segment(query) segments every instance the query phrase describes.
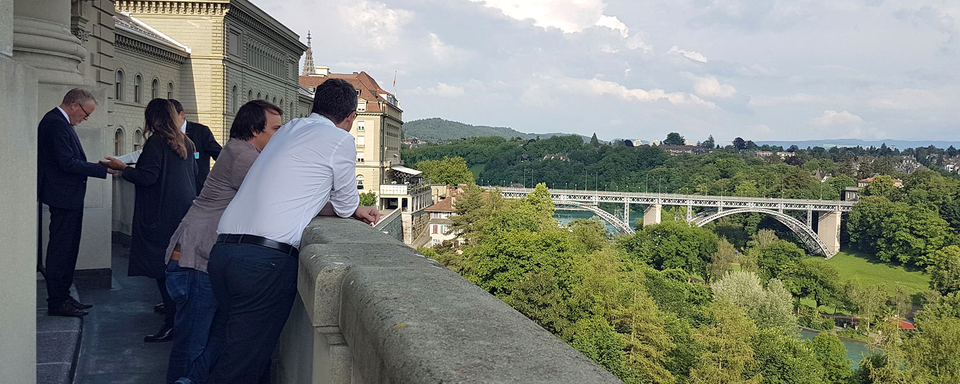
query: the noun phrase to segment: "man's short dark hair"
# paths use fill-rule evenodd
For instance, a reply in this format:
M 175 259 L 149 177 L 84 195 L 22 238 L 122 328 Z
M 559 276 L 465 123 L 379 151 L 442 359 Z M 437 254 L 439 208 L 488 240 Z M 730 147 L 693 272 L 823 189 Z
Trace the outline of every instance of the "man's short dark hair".
M 184 111 L 182 104 L 177 100 L 175 99 L 168 99 L 169 102 L 173 104 L 177 113 L 180 113 Z
M 315 91 L 314 100 L 312 111 L 331 120 L 335 124 L 339 124 L 357 109 L 357 95 L 356 90 L 348 81 L 341 79 L 328 79 L 318 86 Z
M 261 132 L 265 129 L 266 119 L 266 112 L 274 113 L 282 116 L 283 112 L 281 108 L 271 103 L 264 100 L 253 100 L 244 104 L 239 110 L 232 124 L 230 131 L 230 138 L 242 140 L 249 140 L 253 138 L 255 133 Z

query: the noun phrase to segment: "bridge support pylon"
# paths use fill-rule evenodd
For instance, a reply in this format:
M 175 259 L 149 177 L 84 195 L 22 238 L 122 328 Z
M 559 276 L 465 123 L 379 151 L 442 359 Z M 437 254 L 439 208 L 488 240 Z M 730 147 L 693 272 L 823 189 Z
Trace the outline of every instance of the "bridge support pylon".
M 661 223 L 661 212 L 662 204 L 652 204 L 647 207 L 644 212 L 643 219 L 643 223 L 644 227 Z
M 628 226 L 633 227 L 633 225 L 630 220 L 630 203 L 625 201 L 624 206 L 624 221 Z
M 821 212 L 818 222 L 818 236 L 826 246 L 828 252 L 826 256 L 828 260 L 840 250 L 840 235 L 841 215 L 841 211 L 835 211 L 831 212 Z

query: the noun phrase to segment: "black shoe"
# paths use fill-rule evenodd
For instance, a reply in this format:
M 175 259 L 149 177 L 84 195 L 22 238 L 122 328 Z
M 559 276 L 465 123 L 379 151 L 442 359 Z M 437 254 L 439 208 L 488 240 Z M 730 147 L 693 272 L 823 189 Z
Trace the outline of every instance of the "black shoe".
M 82 317 L 88 314 L 86 311 L 76 308 L 70 300 L 65 300 L 58 305 L 52 306 L 48 306 L 48 315 L 52 316 L 75 317 Z
M 158 303 L 160 304 L 156 304 L 153 309 L 154 312 L 162 314 L 166 314 L 166 308 L 164 303 Z
M 93 305 L 91 304 L 82 303 L 71 297 L 67 300 L 76 308 L 82 310 L 89 309 L 93 307 Z
M 168 325 L 165 322 L 161 327 L 156 334 L 152 335 L 145 336 L 143 340 L 148 343 L 157 342 L 163 342 L 172 341 L 173 335 L 173 327 Z

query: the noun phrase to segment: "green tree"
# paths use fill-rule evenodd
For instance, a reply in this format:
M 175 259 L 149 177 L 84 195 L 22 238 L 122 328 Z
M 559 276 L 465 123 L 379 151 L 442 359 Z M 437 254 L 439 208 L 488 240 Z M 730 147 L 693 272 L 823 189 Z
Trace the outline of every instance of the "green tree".
M 700 143 L 699 145 L 704 148 L 713 149 L 716 145 L 715 141 L 712 135 L 710 135 L 707 139 Z
M 897 260 L 901 263 L 921 266 L 929 264 L 928 256 L 945 245 L 950 232 L 949 225 L 933 211 L 922 207 L 912 206 L 902 202 L 893 202 L 883 197 L 867 197 L 860 200 L 853 208 L 848 225 L 851 243 L 864 252 L 877 255 L 880 260 L 885 261 Z
M 664 145 L 685 145 L 685 140 L 683 136 L 676 132 L 670 132 L 662 143 Z
M 624 377 L 626 373 L 624 367 L 624 344 L 621 338 L 610 324 L 600 314 L 591 317 L 580 319 L 573 326 L 571 332 L 573 336 L 570 341 L 570 345 L 618 377 Z
M 750 341 L 757 333 L 756 325 L 742 313 L 740 309 L 732 303 L 720 301 L 716 301 L 708 307 L 707 313 L 709 324 L 695 331 L 692 337 L 701 347 L 703 351 L 700 361 L 691 369 L 689 383 L 705 384 L 760 383 L 762 377 L 758 375 L 750 375 L 749 371 L 754 370 L 757 363 L 754 357 L 754 351 Z
M 747 316 L 751 318 L 760 329 L 777 329 L 784 333 L 791 333 L 796 329 L 797 319 L 793 314 L 792 297 L 779 280 L 772 278 L 766 288 L 762 287 L 759 277 L 752 272 L 737 271 L 726 274 L 721 280 L 712 285 L 716 300 L 731 303 L 744 311 Z
M 707 270 L 711 281 L 715 281 L 724 276 L 727 272 L 732 270 L 737 256 L 734 246 L 724 238 L 721 238 L 718 243 L 718 249 L 713 255 L 712 259 L 708 265 Z
M 909 375 L 914 378 L 923 378 L 930 383 L 943 384 L 960 382 L 960 318 L 942 318 L 918 322 L 917 327 L 918 331 L 913 334 L 904 341 L 902 348 L 907 364 Z
M 810 384 L 819 384 L 824 382 L 823 377 L 824 369 L 817 359 L 807 342 L 802 341 L 793 335 L 787 335 L 774 330 L 762 330 L 753 338 L 752 343 L 757 364 L 754 372 L 762 378 L 762 383 L 777 384 L 783 383 Z
M 820 332 L 812 341 L 812 346 L 813 352 L 822 367 L 824 371 L 823 379 L 826 384 L 844 384 L 848 383 L 853 373 L 850 367 L 851 362 L 847 357 L 847 351 L 843 343 L 838 337 L 827 332 Z
M 804 258 L 790 274 L 786 279 L 791 291 L 799 298 L 806 297 L 812 298 L 815 302 L 818 308 L 823 305 L 829 302 L 837 303 L 839 300 L 839 294 L 841 287 L 840 275 L 838 270 L 821 258 Z
M 893 177 L 886 175 L 878 175 L 866 186 L 860 189 L 861 196 L 868 197 L 866 196 L 884 197 L 892 201 L 900 201 L 903 197 L 903 192 L 901 188 L 895 185 Z
M 960 246 L 953 245 L 944 248 L 934 253 L 932 257 L 933 264 L 926 269 L 930 276 L 930 288 L 945 296 L 954 292 L 960 292 Z
M 418 162 L 413 166 L 423 172 L 425 178 L 436 184 L 453 185 L 468 184 L 466 185 L 475 184 L 474 176 L 470 171 L 464 158 L 460 157 L 445 157 L 441 160 L 426 160 Z
M 659 270 L 677 268 L 692 273 L 706 274 L 706 266 L 716 252 L 719 240 L 714 233 L 706 229 L 692 226 L 685 222 L 664 222 L 660 224 L 648 226 L 633 236 L 624 236 L 620 241 L 621 246 L 632 256 Z
M 758 247 L 748 248 L 747 253 L 756 255 L 757 262 L 761 277 L 765 280 L 770 278 L 787 279 L 796 269 L 802 259 L 806 253 L 795 244 L 784 240 L 775 240 L 772 242 Z
M 595 132 L 593 134 L 590 140 L 590 145 L 593 147 L 599 147 L 600 145 L 600 143 Z
M 376 206 L 377 195 L 374 191 L 364 193 L 359 193 L 360 201 L 359 206 Z

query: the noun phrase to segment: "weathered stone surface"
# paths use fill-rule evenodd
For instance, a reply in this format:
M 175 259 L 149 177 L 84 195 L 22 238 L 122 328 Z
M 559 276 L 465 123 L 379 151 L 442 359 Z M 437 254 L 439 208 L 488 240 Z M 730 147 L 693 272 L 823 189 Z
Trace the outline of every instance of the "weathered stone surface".
M 478 383 L 516 382 L 585 383 L 620 382 L 614 376 L 498 299 L 434 261 L 357 221 L 332 218 L 318 218 L 306 229 L 301 252 L 301 270 L 300 293 L 315 330 L 322 329 L 326 332 L 339 328 L 352 356 L 353 377 L 333 380 L 339 382 L 393 382 L 408 383 L 431 382 Z M 343 358 L 338 362 L 326 360 L 343 371 Z

